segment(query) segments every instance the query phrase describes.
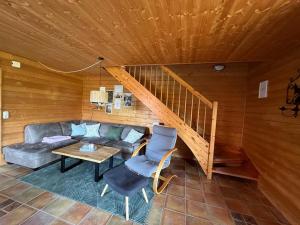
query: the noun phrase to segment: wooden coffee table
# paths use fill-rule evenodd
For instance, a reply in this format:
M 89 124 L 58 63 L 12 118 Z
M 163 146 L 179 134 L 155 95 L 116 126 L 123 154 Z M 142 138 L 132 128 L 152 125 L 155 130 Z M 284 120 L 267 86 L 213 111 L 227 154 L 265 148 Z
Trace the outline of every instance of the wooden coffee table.
M 113 168 L 113 156 L 120 152 L 120 149 L 115 148 L 113 147 L 109 147 L 101 145 L 95 145 L 97 146 L 97 150 L 93 152 L 82 152 L 81 153 L 80 148 L 84 143 L 77 143 L 72 145 L 71 145 L 54 150 L 54 151 L 51 152 L 55 154 L 61 155 L 61 172 L 63 173 L 69 170 L 82 163 L 84 160 L 87 161 L 93 162 L 95 165 L 95 182 L 97 182 L 102 178 L 103 174 L 99 175 L 99 164 L 103 162 L 108 159 L 109 159 L 109 169 Z M 67 157 L 79 159 L 79 161 L 67 167 L 65 165 L 65 161 Z

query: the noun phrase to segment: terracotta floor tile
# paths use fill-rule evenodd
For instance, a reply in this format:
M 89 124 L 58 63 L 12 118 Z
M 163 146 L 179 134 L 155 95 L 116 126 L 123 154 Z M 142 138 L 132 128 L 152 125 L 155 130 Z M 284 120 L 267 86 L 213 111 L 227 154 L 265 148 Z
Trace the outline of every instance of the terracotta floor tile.
M 168 195 L 166 201 L 166 208 L 173 210 L 178 211 L 182 213 L 185 213 L 185 203 L 184 205 L 185 200 L 184 198 L 176 197 L 177 196 Z
M 17 178 L 25 175 L 33 171 L 29 169 L 24 167 L 19 167 L 21 168 L 15 168 L 17 169 L 10 170 L 4 173 L 5 175 Z
M 2 190 L 13 186 L 21 182 L 19 182 L 19 181 L 13 178 L 11 178 L 11 179 L 4 182 L 0 184 L 0 190 Z
M 58 219 L 54 220 L 54 221 L 49 224 L 51 225 L 70 225 L 70 224 L 66 222 L 59 219 Z
M 171 184 L 180 185 L 181 186 L 185 186 L 185 179 L 178 177 L 176 177 L 172 179 Z
M 201 178 L 198 176 L 192 175 L 194 176 L 187 176 L 185 180 L 186 186 L 187 187 L 193 188 L 196 189 L 202 189 L 202 185 Z
M 185 188 L 186 187 L 173 184 L 170 184 L 168 187 L 167 194 L 170 194 L 182 197 L 186 196 L 185 195 Z
M 79 223 L 83 218 L 91 209 L 91 207 L 80 203 L 75 203 L 68 211 L 64 213 L 61 217 L 62 218 L 67 221 L 74 224 L 79 224 Z
M 29 205 L 35 208 L 36 208 L 40 209 L 47 205 L 47 204 L 57 198 L 58 197 L 54 194 L 49 192 L 44 192 L 27 203 Z
M 28 219 L 23 223 L 21 224 L 24 225 L 45 225 L 50 223 L 55 220 L 55 217 L 52 216 L 41 211 L 37 213 Z
M 161 224 L 166 225 L 181 225 L 185 224 L 185 216 L 182 214 L 178 213 L 165 209 L 163 213 L 162 222 Z
M 12 201 L 14 200 L 8 199 L 5 200 L 0 203 L 0 209 L 1 209 L 14 202 Z
M 204 193 L 205 198 L 205 202 L 209 205 L 213 206 L 218 207 L 226 208 L 226 206 L 224 198 L 222 196 L 215 194 L 206 193 L 205 195 Z
M 236 199 L 243 200 L 242 196 L 240 195 L 240 191 L 239 193 L 236 189 L 229 187 L 220 187 L 222 195 L 226 198 L 231 198 Z
M 25 203 L 31 200 L 39 195 L 44 192 L 43 190 L 38 188 L 33 187 L 29 189 L 28 189 L 20 194 L 13 197 L 14 200 Z
M 69 208 L 74 205 L 75 201 L 64 198 L 59 197 L 44 207 L 42 210 L 50 214 L 58 217 L 65 213 Z
M 252 216 L 255 216 L 253 217 L 258 218 L 266 220 L 272 222 L 279 222 L 273 214 L 270 208 L 266 207 L 263 205 L 248 205 L 248 207 Z
M 209 219 L 209 217 L 207 209 L 205 204 L 198 202 L 190 200 L 187 200 L 186 205 L 187 209 L 186 210 L 188 215 L 192 215 L 193 216 L 202 218 L 207 219 Z
M 221 195 L 221 191 L 219 187 L 219 185 L 212 183 L 203 183 L 203 191 L 206 193 L 216 194 Z
M 28 218 L 33 215 L 36 211 L 36 210 L 30 207 L 26 206 L 21 206 L 12 212 L 0 218 L 0 225 L 17 225 L 23 222 Z
M 11 212 L 20 206 L 21 206 L 21 203 L 17 202 L 14 202 L 12 203 L 4 208 L 3 207 L 3 211 L 10 212 Z
M 5 212 L 1 210 L 0 211 L 0 217 L 4 216 L 5 214 L 6 216 L 6 212 Z
M 107 224 L 108 225 L 132 225 L 133 223 L 133 222 L 129 220 L 130 221 L 127 221 L 123 218 L 121 218 L 117 216 L 112 216 Z
M 2 195 L 0 195 L 0 206 L 1 208 L 1 203 L 2 203 L 8 200 L 8 198 Z
M 27 184 L 21 183 L 19 183 L 15 185 L 7 188 L 1 191 L 1 193 L 10 197 L 12 197 L 16 195 L 18 195 L 23 192 L 30 188 L 31 186 Z
M 262 219 L 256 219 L 257 224 L 260 225 L 283 225 L 277 222 L 274 222 Z
M 162 208 L 152 207 L 150 210 L 149 215 L 147 219 L 147 225 L 159 225 L 161 224 L 162 216 L 163 209 Z
M 214 225 L 208 220 L 207 220 L 199 218 L 188 216 L 186 218 L 186 225 Z
M 195 189 L 189 188 L 187 186 L 186 191 L 186 199 L 188 199 L 196 201 L 203 202 L 203 203 L 205 202 L 203 194 L 203 192 L 204 191 Z
M 100 210 L 94 208 L 94 209 L 91 210 L 85 218 L 80 224 L 81 225 L 105 225 L 111 216 L 111 214 L 107 212 Z
M 232 211 L 237 212 L 239 213 L 248 215 L 250 212 L 246 205 L 241 201 L 236 199 L 225 199 L 226 204 L 228 208 Z
M 220 208 L 208 206 L 208 211 L 210 220 L 219 225 L 234 225 L 234 223 L 228 210 Z

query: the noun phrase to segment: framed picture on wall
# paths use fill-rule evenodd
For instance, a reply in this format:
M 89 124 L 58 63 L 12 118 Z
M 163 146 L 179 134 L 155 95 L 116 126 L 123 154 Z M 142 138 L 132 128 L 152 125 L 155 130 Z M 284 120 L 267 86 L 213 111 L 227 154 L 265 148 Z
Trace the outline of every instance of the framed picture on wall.
M 124 106 L 127 107 L 131 107 L 133 105 L 132 102 L 132 93 L 124 93 Z
M 106 104 L 105 108 L 105 112 L 108 114 L 112 114 L 112 103 L 108 103 L 110 104 Z
M 112 90 L 107 90 L 108 98 L 108 103 L 113 103 L 114 93 L 114 91 Z

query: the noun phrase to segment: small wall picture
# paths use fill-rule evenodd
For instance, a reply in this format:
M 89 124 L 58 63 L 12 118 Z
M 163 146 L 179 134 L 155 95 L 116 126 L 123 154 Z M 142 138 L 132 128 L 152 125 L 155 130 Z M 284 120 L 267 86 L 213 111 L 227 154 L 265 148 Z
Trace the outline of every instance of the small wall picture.
M 108 103 L 113 103 L 114 93 L 114 91 L 112 90 L 107 90 L 108 96 Z
M 108 114 L 112 114 L 112 103 L 108 103 L 110 104 L 106 104 L 105 108 L 105 112 Z
M 131 107 L 132 105 L 132 93 L 124 93 L 124 106 L 127 107 Z
M 114 101 L 114 108 L 119 110 L 120 108 L 121 110 L 121 105 L 122 101 L 121 100 L 123 99 L 119 98 L 115 98 Z
M 118 93 L 114 92 L 114 98 L 117 99 L 122 99 L 123 97 L 123 93 Z

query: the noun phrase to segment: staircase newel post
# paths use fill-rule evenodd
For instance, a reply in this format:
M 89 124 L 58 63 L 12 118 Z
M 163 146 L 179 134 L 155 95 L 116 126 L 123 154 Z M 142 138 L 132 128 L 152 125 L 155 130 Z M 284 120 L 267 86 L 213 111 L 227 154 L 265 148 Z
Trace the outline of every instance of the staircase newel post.
M 207 178 L 210 179 L 212 179 L 212 172 L 213 166 L 214 152 L 215 142 L 216 126 L 217 118 L 218 102 L 214 101 L 213 103 L 212 112 L 211 132 L 210 137 L 209 149 L 208 158 Z

